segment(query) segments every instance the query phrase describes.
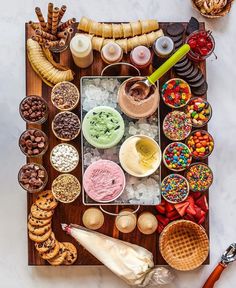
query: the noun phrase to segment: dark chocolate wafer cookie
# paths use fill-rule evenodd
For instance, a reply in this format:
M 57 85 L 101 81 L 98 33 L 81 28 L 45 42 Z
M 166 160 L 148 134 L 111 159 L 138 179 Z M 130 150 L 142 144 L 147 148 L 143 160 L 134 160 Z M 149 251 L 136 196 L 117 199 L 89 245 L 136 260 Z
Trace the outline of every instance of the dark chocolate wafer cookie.
M 174 68 L 180 68 L 186 66 L 190 61 L 186 56 L 184 60 L 181 59 L 178 63 L 175 64 Z
M 177 73 L 186 71 L 192 66 L 193 66 L 191 61 L 190 60 L 187 64 L 181 67 L 177 67 L 175 68 L 177 72 Z
M 205 81 L 205 77 L 204 76 L 196 82 L 190 84 L 189 82 L 189 84 L 191 88 L 196 88 L 201 86 Z
M 185 71 L 181 72 L 177 72 L 178 76 L 179 76 L 185 79 L 187 76 L 187 75 L 191 74 L 194 69 L 194 66 L 192 65 L 191 64 L 190 68 Z
M 196 88 L 192 88 L 192 93 L 197 96 L 201 96 L 205 94 L 206 93 L 208 89 L 208 85 L 206 81 L 202 84 L 202 85 Z
M 192 79 L 198 75 L 199 71 L 198 67 L 196 66 L 194 66 L 194 68 L 192 72 L 188 75 L 186 77 L 187 81 Z
M 180 23 L 174 23 L 169 25 L 168 24 L 166 31 L 170 36 L 177 36 L 183 34 L 185 29 L 183 25 Z
M 198 67 L 198 74 L 193 78 L 188 81 L 189 84 L 192 84 L 199 81 L 202 77 L 204 77 L 200 69 Z

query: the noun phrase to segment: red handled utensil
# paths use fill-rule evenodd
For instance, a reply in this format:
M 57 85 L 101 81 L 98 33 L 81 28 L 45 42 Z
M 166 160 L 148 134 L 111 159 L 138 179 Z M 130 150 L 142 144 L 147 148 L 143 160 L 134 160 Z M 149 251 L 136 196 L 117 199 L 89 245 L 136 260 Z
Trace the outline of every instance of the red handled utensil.
M 218 264 L 209 277 L 202 288 L 213 288 L 216 282 L 217 282 L 225 268 L 229 265 L 228 264 L 236 260 L 236 243 L 232 243 L 226 250 L 223 254 L 221 258 L 221 262 Z

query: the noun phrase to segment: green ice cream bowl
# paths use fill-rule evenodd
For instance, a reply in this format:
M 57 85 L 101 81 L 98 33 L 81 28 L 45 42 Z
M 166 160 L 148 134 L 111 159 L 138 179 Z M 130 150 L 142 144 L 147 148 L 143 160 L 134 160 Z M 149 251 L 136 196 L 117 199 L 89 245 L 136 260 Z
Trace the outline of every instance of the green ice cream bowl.
M 99 149 L 107 149 L 112 147 L 118 144 L 122 138 L 124 134 L 125 128 L 124 121 L 122 117 L 118 111 L 113 108 L 106 106 L 99 106 L 90 110 L 85 116 L 83 120 L 82 126 L 82 130 L 84 138 L 86 139 L 89 144 Z

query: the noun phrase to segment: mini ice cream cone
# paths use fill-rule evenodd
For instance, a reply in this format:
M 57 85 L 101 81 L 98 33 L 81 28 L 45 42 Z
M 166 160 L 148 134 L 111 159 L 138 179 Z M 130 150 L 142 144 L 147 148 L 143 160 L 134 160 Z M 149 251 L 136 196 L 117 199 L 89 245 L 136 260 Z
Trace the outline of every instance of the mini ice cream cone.
M 53 9 L 53 3 L 48 3 L 48 8 L 47 23 L 47 30 L 50 34 L 52 29 L 52 25 Z
M 110 42 L 115 42 L 115 40 L 114 39 L 110 39 L 106 38 L 105 40 L 104 38 L 103 45 L 104 46 Z
M 152 19 L 148 20 L 141 20 L 142 34 L 148 33 L 150 32 L 158 29 L 158 22 L 156 20 Z
M 134 22 L 130 22 L 130 23 L 132 30 L 132 35 L 134 36 L 142 34 L 142 30 L 140 21 L 136 21 Z
M 131 37 L 132 35 L 132 29 L 130 23 L 123 23 L 121 24 L 123 31 L 123 36 L 124 38 Z
M 84 16 L 80 19 L 80 20 L 79 24 L 77 28 L 77 29 L 85 32 L 89 32 L 89 29 L 91 24 L 89 23 L 93 22 L 88 18 Z
M 58 22 L 59 23 L 60 23 L 65 13 L 67 8 L 66 5 L 62 5 L 59 11 Z
M 59 31 L 62 31 L 66 29 L 77 21 L 76 20 L 75 18 L 72 18 L 68 20 L 60 25 L 58 28 Z
M 89 30 L 89 34 L 93 34 L 96 35 L 96 31 L 98 22 L 94 21 L 91 21 L 91 24 Z
M 103 46 L 104 38 L 100 37 L 98 37 L 94 36 L 92 39 L 92 45 L 93 49 L 100 52 Z
M 149 33 L 150 31 L 154 31 L 158 29 L 159 29 L 159 25 L 158 21 L 154 19 L 150 19 L 149 21 L 148 19 Z
M 111 24 L 103 23 L 102 24 L 102 37 L 105 38 L 112 38 L 112 26 Z
M 123 36 L 123 32 L 121 24 L 113 24 L 112 22 L 112 28 L 113 38 L 122 38 Z
M 139 216 L 137 224 L 139 231 L 144 234 L 147 235 L 151 234 L 155 232 L 158 226 L 158 222 L 156 218 L 152 213 L 148 212 L 144 212 Z
M 102 23 L 97 22 L 95 33 L 96 35 L 101 36 L 102 36 Z
M 145 34 L 138 36 L 139 41 L 139 45 L 148 46 L 148 42 L 147 35 Z
M 38 7 L 36 7 L 35 10 L 35 12 L 37 16 L 40 23 L 41 28 L 45 31 L 46 31 L 47 26 L 43 16 L 40 8 Z
M 102 212 L 97 208 L 92 208 L 94 207 L 87 209 L 84 213 L 82 219 L 84 226 L 89 229 L 95 230 L 100 229 L 104 222 L 104 216 Z
M 58 7 L 54 7 L 53 11 L 52 24 L 52 33 L 54 36 L 57 32 L 58 22 L 59 13 L 59 9 Z
M 148 46 L 152 46 L 155 41 L 155 40 L 164 35 L 162 29 L 160 29 L 154 32 L 148 33 L 146 34 Z
M 124 233 L 130 233 L 135 229 L 137 221 L 137 217 L 132 212 L 134 211 L 131 209 L 122 209 L 119 214 L 116 218 L 115 223 L 116 228 L 121 232 Z
M 122 48 L 124 53 L 127 53 L 128 51 L 128 43 L 127 38 L 123 39 L 117 39 L 115 42 Z
M 129 38 L 128 41 L 128 51 L 130 51 L 136 47 L 139 46 L 139 36 L 134 36 L 136 37 Z

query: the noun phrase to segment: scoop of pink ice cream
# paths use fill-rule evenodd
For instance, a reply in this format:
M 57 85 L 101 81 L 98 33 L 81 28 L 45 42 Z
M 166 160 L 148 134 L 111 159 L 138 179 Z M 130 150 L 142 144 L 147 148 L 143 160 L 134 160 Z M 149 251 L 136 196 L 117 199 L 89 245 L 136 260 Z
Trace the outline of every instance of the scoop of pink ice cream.
M 89 197 L 96 201 L 101 202 L 109 202 L 114 200 L 121 194 L 124 189 L 125 185 L 125 176 L 123 171 L 117 163 L 107 160 L 100 160 L 91 164 L 86 170 L 83 177 L 83 185 L 85 190 Z

